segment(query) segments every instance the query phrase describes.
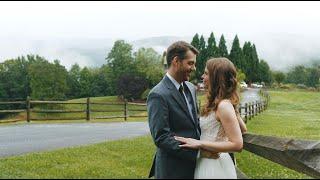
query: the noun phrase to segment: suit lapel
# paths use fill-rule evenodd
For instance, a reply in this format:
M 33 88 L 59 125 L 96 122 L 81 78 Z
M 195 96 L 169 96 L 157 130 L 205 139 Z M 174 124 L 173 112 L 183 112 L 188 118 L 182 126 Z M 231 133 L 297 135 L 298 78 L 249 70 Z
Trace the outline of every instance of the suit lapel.
M 194 112 L 192 112 L 193 114 L 193 118 L 196 123 L 197 123 L 197 115 L 196 112 L 197 114 L 196 97 L 195 99 L 196 96 L 195 91 L 191 90 L 194 88 L 190 86 L 189 83 L 184 83 L 186 84 L 188 88 L 191 93 L 193 101 L 193 106 Z
M 195 112 L 197 112 L 197 111 L 196 107 L 197 109 L 196 102 L 197 104 L 196 100 L 195 96 L 196 97 L 195 91 L 190 90 L 193 88 L 191 87 L 190 86 L 187 82 L 186 84 L 188 87 L 192 95 L 193 103 L 194 109 L 195 107 Z
M 179 105 L 191 120 L 193 124 L 194 123 L 195 124 L 194 120 L 193 122 L 193 117 L 191 117 L 191 116 L 188 109 L 187 105 L 185 104 L 183 99 L 181 98 L 183 98 L 179 92 L 171 81 L 166 75 L 163 79 L 163 80 L 166 85 L 168 89 L 170 89 L 171 94 L 173 98 Z

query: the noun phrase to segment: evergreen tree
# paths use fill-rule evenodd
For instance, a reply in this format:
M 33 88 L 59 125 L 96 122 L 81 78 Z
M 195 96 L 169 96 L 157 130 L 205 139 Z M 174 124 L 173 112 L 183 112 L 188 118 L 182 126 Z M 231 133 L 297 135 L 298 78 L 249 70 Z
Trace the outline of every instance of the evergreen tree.
M 198 33 L 196 33 L 193 38 L 191 43 L 190 44 L 200 51 L 200 39 Z M 194 83 L 198 82 L 197 74 L 197 70 L 191 74 L 190 81 L 192 82 L 196 82 Z M 199 54 L 196 58 L 196 62 L 200 61 Z M 196 63 L 196 67 L 198 64 L 199 63 Z
M 259 70 L 259 60 L 255 45 L 254 43 L 252 46 L 252 62 L 253 60 L 252 64 L 253 72 L 252 76 L 253 76 L 252 78 L 253 82 L 262 81 L 259 78 L 259 74 L 258 76 Z
M 245 74 L 247 75 L 245 81 L 248 82 L 250 81 L 251 83 L 252 71 L 255 70 L 251 68 L 251 62 L 252 56 L 251 58 L 252 54 L 251 47 L 251 43 L 249 42 L 245 42 L 243 46 L 243 52 L 242 50 L 243 54 L 242 52 L 243 56 L 243 59 L 240 69 L 242 69 Z
M 225 39 L 223 33 L 220 38 L 218 49 L 218 56 L 221 57 L 228 57 L 228 52 Z
M 243 48 L 243 59 L 241 59 L 240 63 L 240 67 L 246 74 L 246 81 L 250 84 L 253 82 L 261 81 L 261 79 L 259 76 L 259 61 L 255 46 L 253 43 L 251 46 L 251 42 L 245 42 Z M 266 62 L 265 61 L 263 65 L 265 65 Z
M 230 61 L 232 61 L 235 66 L 240 69 L 240 64 L 242 56 L 242 52 L 239 41 L 238 36 L 236 35 L 233 41 L 232 47 L 230 53 L 229 57 Z
M 200 81 L 201 79 L 201 77 L 204 71 L 207 59 L 206 44 L 205 40 L 204 39 L 203 35 L 201 35 L 199 45 L 198 51 L 199 49 L 199 54 L 196 61 L 196 70 L 195 74 L 197 81 Z
M 192 40 L 191 45 L 193 46 L 199 50 L 200 48 L 200 41 L 198 33 L 196 33 Z
M 208 37 L 208 43 L 206 51 L 207 53 L 207 59 L 215 57 L 218 57 L 218 55 L 216 43 L 215 38 L 213 32 L 210 35 L 209 39 Z

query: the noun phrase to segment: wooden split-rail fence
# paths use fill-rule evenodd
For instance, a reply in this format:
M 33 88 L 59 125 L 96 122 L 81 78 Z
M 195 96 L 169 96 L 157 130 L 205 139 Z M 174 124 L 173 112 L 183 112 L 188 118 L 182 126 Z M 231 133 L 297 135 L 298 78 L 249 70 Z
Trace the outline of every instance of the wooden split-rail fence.
M 144 103 L 131 103 L 126 100 L 122 102 L 92 102 L 90 97 L 86 98 L 86 102 L 78 102 L 56 101 L 46 101 L 32 100 L 28 97 L 25 101 L 21 101 L 1 102 L 0 100 L 0 105 L 11 105 L 16 104 L 21 105 L 25 105 L 26 109 L 1 110 L 0 109 L 0 113 L 17 113 L 26 112 L 25 120 L 28 122 L 32 121 L 41 120 L 81 120 L 81 119 L 89 121 L 92 119 L 108 119 L 123 118 L 125 122 L 130 117 L 147 117 L 147 114 L 143 115 L 132 115 L 128 112 L 135 112 L 139 111 L 142 112 L 146 112 L 146 104 Z M 253 102 L 245 103 L 244 105 L 240 104 L 239 108 L 239 112 L 246 122 L 266 109 L 270 98 L 268 94 L 264 93 L 260 93 L 264 97 L 263 100 Z M 87 107 L 84 109 L 63 110 L 49 109 L 40 109 L 30 108 L 38 105 L 84 105 Z M 30 113 L 43 113 L 47 114 L 60 113 L 86 113 L 85 117 L 56 117 L 52 118 L 42 117 L 32 117 Z M 97 113 L 95 112 L 104 113 L 116 113 L 123 112 L 123 114 L 115 116 L 102 116 L 92 117 L 92 113 Z M 121 108 L 115 109 L 108 109 L 100 110 L 91 108 L 93 105 L 106 106 L 118 106 Z M 129 110 L 129 105 L 134 106 L 138 106 L 145 107 L 144 109 L 138 109 L 134 108 Z M 199 100 L 199 107 L 201 107 L 201 104 Z M 5 122 L 12 122 L 10 121 L 2 121 Z
M 11 105 L 16 104 L 21 105 L 25 105 L 26 109 L 4 110 L 0 110 L 0 113 L 19 113 L 24 112 L 26 113 L 25 120 L 28 122 L 32 121 L 47 120 L 85 120 L 89 121 L 93 119 L 110 119 L 123 118 L 125 122 L 130 117 L 147 117 L 147 115 L 137 115 L 129 114 L 129 106 L 143 107 L 145 109 L 138 109 L 136 108 L 130 109 L 130 112 L 146 112 L 146 103 L 131 103 L 126 100 L 122 102 L 92 102 L 90 97 L 86 99 L 86 102 L 78 102 L 56 101 L 46 101 L 32 100 L 28 97 L 25 101 L 0 102 L 0 105 Z M 60 108 L 59 110 L 31 108 L 31 107 L 37 106 L 41 107 L 41 105 L 85 105 L 85 109 L 61 110 Z M 42 117 L 36 116 L 38 117 L 32 117 L 32 113 L 43 113 L 47 114 L 62 113 L 76 113 L 81 114 L 85 113 L 85 116 L 79 117 Z M 117 114 L 122 113 L 122 115 L 110 116 L 97 116 L 93 117 L 92 114 L 95 113 L 113 113 Z M 102 110 L 101 108 L 97 109 L 92 108 L 93 105 L 106 106 L 107 108 Z M 119 107 L 115 109 L 114 108 L 108 109 L 108 106 Z M 11 121 L 3 121 L 6 122 L 13 122 Z

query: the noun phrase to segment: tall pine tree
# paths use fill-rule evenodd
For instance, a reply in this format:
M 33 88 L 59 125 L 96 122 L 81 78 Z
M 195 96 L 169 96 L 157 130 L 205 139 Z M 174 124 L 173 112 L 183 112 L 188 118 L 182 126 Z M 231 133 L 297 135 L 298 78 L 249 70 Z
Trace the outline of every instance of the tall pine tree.
M 243 62 L 241 67 L 240 68 L 246 75 L 246 82 L 249 82 L 249 78 L 251 81 L 251 75 L 252 73 L 250 72 L 254 70 L 251 67 L 251 63 L 250 59 L 252 59 L 251 56 L 252 55 L 251 52 L 252 52 L 251 49 L 251 43 L 249 42 L 245 42 L 243 46 Z
M 208 43 L 206 51 L 207 51 L 207 59 L 214 57 L 218 57 L 218 55 L 216 43 L 215 38 L 213 32 L 210 35 L 209 39 L 208 37 Z
M 233 41 L 232 47 L 230 53 L 229 58 L 239 70 L 240 67 L 240 64 L 242 56 L 242 52 L 239 41 L 238 36 L 236 35 Z
M 191 44 L 198 49 L 200 53 L 197 57 L 196 65 L 197 69 L 195 73 L 195 78 L 199 81 L 204 71 L 205 65 L 207 60 L 212 57 L 228 57 L 234 64 L 239 71 L 241 70 L 245 75 L 245 81 L 250 84 L 253 82 L 258 82 L 262 81 L 266 82 L 270 82 L 270 72 L 268 64 L 264 61 L 260 64 L 259 60 L 255 45 L 250 42 L 245 42 L 242 48 L 241 48 L 238 36 L 236 35 L 233 41 L 232 46 L 229 54 L 228 52 L 225 39 L 223 33 L 221 36 L 219 41 L 219 45 L 217 46 L 213 31 L 207 41 L 207 47 L 203 35 L 199 38 L 199 35 L 197 33 L 193 38 Z M 260 74 L 263 72 L 265 74 Z
M 259 78 L 259 60 L 255 45 L 254 43 L 252 46 L 252 62 L 253 60 L 252 64 L 253 72 L 253 76 L 252 80 L 255 82 L 260 81 L 262 80 Z
M 193 46 L 199 50 L 200 52 L 200 39 L 198 33 L 196 33 L 193 38 L 191 44 Z M 193 72 L 191 75 L 191 80 L 189 81 L 193 82 L 195 82 L 193 81 L 197 82 L 200 80 L 197 77 L 197 71 Z M 196 58 L 196 61 L 197 62 L 200 61 L 199 56 L 199 54 Z M 197 66 L 198 64 L 196 63 L 196 65 Z
M 204 39 L 203 35 L 201 35 L 199 43 L 199 49 L 198 47 L 199 53 L 199 54 L 196 61 L 196 69 L 195 76 L 196 74 L 196 78 L 199 82 L 201 79 L 201 77 L 204 71 L 207 59 L 206 44 L 205 40 Z
M 191 45 L 198 49 L 199 49 L 200 45 L 200 41 L 198 33 L 196 33 L 192 40 Z
M 228 52 L 225 39 L 223 34 L 222 34 L 219 41 L 218 52 L 218 56 L 221 57 L 228 57 Z

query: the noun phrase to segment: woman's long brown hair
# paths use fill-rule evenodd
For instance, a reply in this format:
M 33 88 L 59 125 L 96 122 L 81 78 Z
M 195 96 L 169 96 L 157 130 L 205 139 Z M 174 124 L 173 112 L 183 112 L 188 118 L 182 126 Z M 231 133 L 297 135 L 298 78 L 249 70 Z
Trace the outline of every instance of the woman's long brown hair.
M 239 114 L 238 108 L 239 100 L 239 94 L 237 88 L 238 83 L 237 80 L 237 72 L 235 67 L 231 61 L 226 58 L 222 57 L 220 58 L 213 58 L 208 60 L 206 64 L 207 69 L 209 74 L 209 83 L 207 91 L 207 101 L 201 113 L 202 116 L 207 116 L 210 111 L 216 111 L 219 104 L 222 100 L 226 99 L 230 100 L 234 108 L 238 118 Z

